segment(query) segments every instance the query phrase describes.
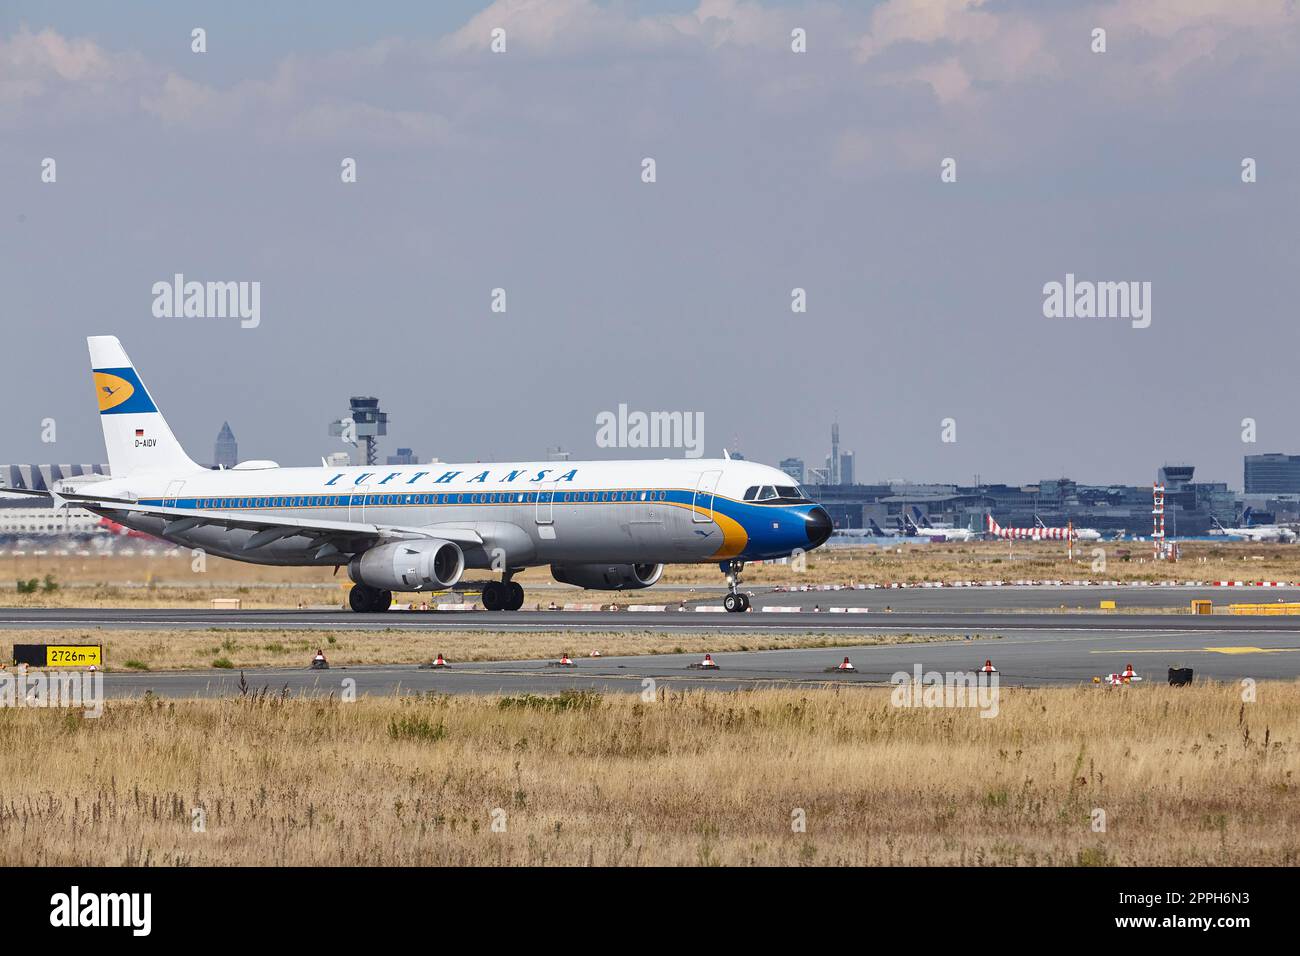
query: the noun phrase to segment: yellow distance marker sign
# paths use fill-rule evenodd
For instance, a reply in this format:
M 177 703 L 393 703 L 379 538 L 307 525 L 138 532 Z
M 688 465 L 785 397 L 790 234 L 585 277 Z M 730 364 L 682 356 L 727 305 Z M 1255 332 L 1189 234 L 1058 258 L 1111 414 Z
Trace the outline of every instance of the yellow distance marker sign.
M 46 645 L 46 656 L 45 667 L 77 667 L 102 666 L 102 652 L 101 645 Z

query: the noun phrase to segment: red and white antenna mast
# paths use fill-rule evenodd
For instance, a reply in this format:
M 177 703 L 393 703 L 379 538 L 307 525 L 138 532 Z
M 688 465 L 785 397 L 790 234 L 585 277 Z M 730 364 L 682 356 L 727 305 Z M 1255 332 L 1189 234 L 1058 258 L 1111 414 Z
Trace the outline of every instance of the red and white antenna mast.
M 1153 560 L 1159 560 L 1165 558 L 1167 554 L 1165 538 L 1164 509 L 1164 499 L 1165 485 L 1158 483 L 1153 483 L 1153 532 L 1152 536 L 1153 544 Z

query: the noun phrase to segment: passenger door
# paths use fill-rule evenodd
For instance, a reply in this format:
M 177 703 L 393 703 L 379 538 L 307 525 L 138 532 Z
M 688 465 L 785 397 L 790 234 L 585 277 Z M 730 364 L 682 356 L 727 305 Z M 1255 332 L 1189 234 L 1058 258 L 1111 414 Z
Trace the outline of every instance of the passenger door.
M 710 523 L 713 519 L 714 496 L 718 482 L 722 474 L 720 470 L 703 472 L 699 477 L 693 498 L 692 523 Z
M 554 513 L 555 481 L 549 481 L 541 486 L 538 491 L 535 508 L 535 522 L 538 527 L 539 536 L 545 538 L 554 538 Z
M 177 498 L 179 497 L 185 482 L 182 480 L 173 480 L 168 485 L 162 502 L 164 507 L 175 507 Z

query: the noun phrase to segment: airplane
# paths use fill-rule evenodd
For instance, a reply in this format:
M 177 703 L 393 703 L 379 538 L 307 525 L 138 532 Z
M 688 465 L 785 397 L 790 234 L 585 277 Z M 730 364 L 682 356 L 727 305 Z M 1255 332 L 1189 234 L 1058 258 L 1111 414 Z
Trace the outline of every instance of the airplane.
M 986 521 L 987 533 L 995 538 L 1023 540 L 1069 540 L 1074 537 L 1072 524 L 1065 527 L 1046 527 L 1039 523 L 1032 527 L 1012 527 L 1004 528 L 997 523 L 990 513 L 986 513 Z
M 893 537 L 897 536 L 902 532 L 894 531 L 885 531 L 872 519 L 868 518 L 868 526 L 864 528 L 844 528 L 835 530 L 833 537 L 840 538 L 870 538 Z
M 832 523 L 827 511 L 778 469 L 737 458 L 709 459 L 483 463 L 398 466 L 282 467 L 272 461 L 247 461 L 222 471 L 199 466 L 184 452 L 116 336 L 87 338 L 111 476 L 84 491 L 58 484 L 45 493 L 57 507 L 77 506 L 135 530 L 211 554 L 256 564 L 346 567 L 353 583 L 348 604 L 357 613 L 389 610 L 394 590 L 415 592 L 453 588 L 467 568 L 489 569 L 502 575 L 482 585 L 481 602 L 486 610 L 518 610 L 524 602 L 523 588 L 511 577 L 526 567 L 549 565 L 555 580 L 587 589 L 647 589 L 660 579 L 665 564 L 717 562 L 727 580 L 724 608 L 735 613 L 748 610 L 751 601 L 738 588 L 745 561 L 783 558 L 819 547 L 831 536 Z
M 880 527 L 874 519 L 868 518 L 870 534 L 876 537 L 894 537 L 899 536 L 901 532 L 897 530 L 888 531 Z
M 1277 542 L 1290 543 L 1296 540 L 1296 532 L 1289 528 L 1277 525 L 1251 525 L 1253 507 L 1247 506 L 1242 515 L 1242 526 L 1233 528 L 1224 528 L 1217 518 L 1212 519 L 1215 527 L 1209 530 L 1209 535 L 1237 537 L 1254 542 Z
M 1101 532 L 1096 529 L 1090 528 L 1082 528 L 1074 527 L 1072 524 L 1068 526 L 1072 532 L 1073 540 L 1084 541 L 1100 541 L 1102 537 Z M 1034 519 L 1038 527 L 1044 529 L 1048 527 L 1036 513 Z
M 906 524 L 910 529 L 908 535 L 916 535 L 944 541 L 966 542 L 980 537 L 979 533 L 967 529 L 933 526 L 917 506 L 913 505 L 912 510 L 915 520 L 904 517 Z

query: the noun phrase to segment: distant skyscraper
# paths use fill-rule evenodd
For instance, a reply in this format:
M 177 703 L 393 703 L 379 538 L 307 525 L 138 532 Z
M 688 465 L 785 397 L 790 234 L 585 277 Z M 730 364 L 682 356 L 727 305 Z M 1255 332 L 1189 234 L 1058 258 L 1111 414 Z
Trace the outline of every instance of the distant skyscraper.
M 398 447 L 396 455 L 391 455 L 387 457 L 387 465 L 409 465 L 418 464 L 417 458 L 412 449 Z
M 855 483 L 854 472 L 855 455 L 852 451 L 841 452 L 840 459 L 840 483 L 844 485 L 851 485 Z
M 800 458 L 792 457 L 781 460 L 779 464 L 779 468 L 793 479 L 796 483 L 801 484 L 804 482 L 805 472 L 805 462 Z
M 224 422 L 215 442 L 214 459 L 214 464 L 226 468 L 233 468 L 238 462 L 238 452 L 237 443 L 229 424 Z
M 839 432 L 838 421 L 832 424 L 831 453 L 827 462 L 830 484 L 837 485 L 841 483 L 840 469 L 839 438 Z

